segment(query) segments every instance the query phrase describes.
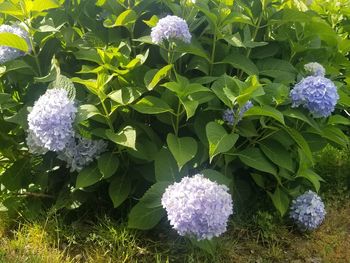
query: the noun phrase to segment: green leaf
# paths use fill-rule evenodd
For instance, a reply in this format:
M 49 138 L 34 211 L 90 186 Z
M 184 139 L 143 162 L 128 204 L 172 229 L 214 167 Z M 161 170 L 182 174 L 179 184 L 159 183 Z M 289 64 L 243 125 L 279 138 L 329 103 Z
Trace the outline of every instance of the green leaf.
M 158 83 L 168 75 L 171 70 L 173 66 L 174 65 L 167 65 L 165 66 L 156 72 L 154 76 L 153 75 L 151 82 L 147 84 L 147 88 L 148 90 L 152 90 Z
M 181 99 L 181 102 L 185 109 L 186 110 L 187 120 L 194 116 L 197 108 L 199 104 L 198 101 L 195 100 Z
M 138 87 L 122 87 L 122 88 L 109 94 L 108 97 L 114 101 L 122 105 L 127 105 L 132 103 L 141 96 L 144 92 L 144 91 L 142 88 Z
M 88 119 L 96 115 L 102 115 L 97 107 L 91 104 L 87 104 L 79 106 L 75 121 L 77 123 L 79 123 Z
M 110 140 L 119 145 L 121 145 L 136 150 L 135 146 L 136 142 L 136 131 L 133 127 L 129 126 L 125 126 L 122 130 L 117 133 L 115 133 L 111 130 L 106 130 L 105 134 Z
M 303 169 L 300 171 L 298 171 L 298 173 L 297 177 L 301 177 L 305 178 L 310 181 L 313 185 L 317 193 L 319 191 L 320 187 L 320 181 L 324 181 L 320 176 L 313 171 L 309 169 Z
M 257 185 L 262 188 L 265 188 L 265 180 L 263 175 L 255 173 L 252 173 L 250 174 L 252 178 Z
M 82 188 L 90 186 L 96 183 L 101 180 L 102 176 L 96 164 L 94 164 L 85 168 L 80 172 L 79 173 L 76 180 L 76 188 Z
M 236 99 L 240 92 L 239 82 L 233 81 L 235 80 L 231 77 L 226 75 L 224 75 L 214 82 L 211 88 L 212 90 L 215 94 L 227 107 L 232 108 L 234 103 L 235 103 Z
M 168 104 L 162 100 L 156 97 L 152 96 L 146 96 L 140 100 L 135 104 L 131 106 L 132 108 L 141 113 L 148 114 L 157 114 L 167 112 L 171 112 L 172 110 Z
M 187 53 L 192 54 L 205 59 L 206 61 L 210 61 L 210 58 L 207 51 L 201 46 L 201 43 L 194 38 L 192 38 L 191 41 L 191 43 L 186 43 L 181 41 L 177 41 L 176 44 L 175 52 L 182 53 Z
M 46 10 L 60 7 L 60 5 L 57 1 L 53 0 L 44 0 L 46 1 L 38 0 L 34 0 L 33 2 L 32 9 L 31 7 L 30 11 L 35 12 L 41 12 Z
M 179 180 L 179 173 L 177 164 L 173 156 L 168 149 L 162 148 L 155 157 L 155 175 L 157 182 L 164 181 L 173 182 L 177 181 L 178 178 Z
M 109 153 L 105 153 L 99 157 L 98 162 L 98 167 L 100 171 L 103 176 L 103 180 L 104 179 L 111 177 L 117 170 L 119 166 L 119 159 L 116 154 L 111 153 L 113 152 L 107 152 Z
M 131 182 L 129 177 L 125 176 L 121 177 L 117 177 L 113 179 L 109 185 L 108 193 L 113 203 L 114 208 L 116 208 L 122 204 L 127 198 L 129 194 L 131 191 Z
M 259 61 L 257 65 L 259 69 L 260 73 L 260 75 L 271 77 L 275 79 L 275 82 L 286 83 L 286 84 L 294 82 L 297 72 L 293 66 L 293 65 L 288 62 L 289 61 L 279 59 L 271 58 L 267 58 L 269 59 L 264 59 Z
M 283 145 L 276 141 L 272 140 L 268 140 L 260 144 L 260 148 L 267 157 L 273 162 L 279 166 L 284 168 L 292 172 L 294 172 L 293 165 L 293 161 L 291 157 L 291 153 L 286 150 L 283 146 Z
M 288 117 L 301 120 L 306 123 L 308 124 L 315 129 L 319 131 L 320 131 L 320 129 L 317 123 L 314 119 L 308 117 L 299 110 L 293 109 L 290 109 L 283 111 L 283 114 Z
M 312 153 L 308 144 L 302 135 L 296 130 L 292 128 L 288 127 L 284 127 L 284 129 L 293 139 L 300 147 L 303 151 L 308 159 L 312 162 L 313 162 L 313 158 Z
M 138 17 L 137 13 L 133 10 L 132 9 L 128 9 L 126 10 L 120 14 L 119 14 L 114 23 L 110 18 L 109 18 L 104 21 L 104 26 L 108 28 L 111 28 L 119 26 L 123 26 L 129 29 L 131 29 L 131 25 L 135 23 Z
M 145 230 L 151 229 L 156 226 L 163 217 L 165 215 L 165 211 L 162 207 L 150 208 L 146 207 L 144 203 L 140 202 L 134 206 L 129 213 L 128 226 L 130 228 Z
M 27 53 L 29 51 L 29 47 L 25 39 L 15 34 L 9 33 L 0 33 L 0 46 L 5 46 L 17 49 Z
M 342 147 L 347 148 L 349 144 L 349 138 L 347 135 L 346 136 L 342 130 L 336 127 L 332 126 L 327 126 L 322 129 L 321 135 L 325 138 L 331 141 L 336 143 Z
M 224 175 L 221 173 L 215 170 L 210 169 L 206 169 L 201 171 L 201 175 L 202 173 L 206 179 L 207 178 L 216 183 L 225 185 L 229 188 L 232 182 L 232 178 L 229 178 Z
M 255 106 L 251 108 L 246 112 L 245 112 L 244 116 L 265 116 L 274 118 L 276 120 L 284 125 L 285 125 L 283 114 L 279 111 L 272 107 L 265 105 L 261 106 Z
M 129 214 L 128 223 L 128 228 L 134 228 L 144 230 L 150 229 L 157 225 L 161 219 L 165 215 L 165 211 L 161 205 L 161 198 L 166 188 L 169 184 L 169 182 L 158 182 L 151 187 L 131 210 Z
M 173 155 L 175 159 L 180 171 L 184 164 L 185 164 L 189 161 L 194 158 L 197 152 L 197 147 L 198 149 L 197 142 L 191 137 L 187 137 L 179 138 L 172 134 L 168 134 L 167 138 L 167 142 L 169 149 Z
M 249 75 L 258 75 L 259 73 L 259 71 L 255 64 L 248 58 L 245 56 L 237 52 L 234 52 L 225 57 L 226 58 L 216 64 L 229 64 L 235 68 L 240 69 Z
M 282 217 L 288 210 L 290 201 L 288 195 L 282 190 L 278 187 L 277 187 L 274 193 L 275 194 L 273 194 L 269 192 L 268 193 L 272 200 L 274 205 L 281 215 Z
M 158 182 L 151 186 L 149 190 L 146 191 L 146 192 L 139 201 L 145 204 L 145 207 L 150 208 L 154 208 L 161 207 L 161 198 L 164 193 L 166 188 L 171 184 L 171 182 L 161 181 L 163 182 Z
M 337 115 L 333 115 L 329 117 L 328 122 L 329 125 L 335 125 L 339 124 L 344 125 L 350 125 L 350 121 L 349 118 L 343 117 L 345 116 Z
M 240 137 L 236 134 L 227 134 L 226 130 L 219 124 L 215 122 L 209 122 L 206 126 L 206 134 L 208 139 L 209 145 L 209 149 L 210 163 L 217 154 L 224 153 L 230 150 L 234 145 L 238 139 Z
M 30 170 L 28 170 L 28 166 L 30 165 L 30 159 L 26 158 L 26 159 L 21 158 L 23 159 L 19 159 L 13 163 L 11 167 L 7 168 L 5 172 L 1 175 L 0 180 L 1 184 L 8 190 L 13 191 L 17 191 L 21 189 L 24 185 L 23 184 L 28 176 L 30 175 Z
M 242 162 L 246 165 L 260 171 L 266 172 L 272 174 L 276 176 L 277 175 L 277 171 L 275 166 L 269 162 L 266 158 L 258 148 L 247 148 L 237 154 Z

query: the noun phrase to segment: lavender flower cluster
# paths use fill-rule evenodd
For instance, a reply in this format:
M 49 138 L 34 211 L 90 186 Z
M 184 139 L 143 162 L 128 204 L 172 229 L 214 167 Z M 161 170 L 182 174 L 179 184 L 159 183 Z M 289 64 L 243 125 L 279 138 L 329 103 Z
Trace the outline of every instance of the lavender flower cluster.
M 233 126 L 235 122 L 235 118 L 237 118 L 237 124 L 243 117 L 244 113 L 252 107 L 253 107 L 253 105 L 251 101 L 248 101 L 244 106 L 238 109 L 226 109 L 224 112 L 222 117 L 224 121 L 228 123 L 229 125 Z
M 323 221 L 325 217 L 326 213 L 324 204 L 319 196 L 315 193 L 309 190 L 302 195 L 293 200 L 290 210 L 290 216 L 295 222 L 300 229 L 304 231 L 307 230 L 313 230 L 317 228 Z
M 292 107 L 302 106 L 307 109 L 312 113 L 315 118 L 324 117 L 328 117 L 334 110 L 336 105 L 339 98 L 337 88 L 332 81 L 324 77 L 320 76 L 309 76 L 304 78 L 297 84 L 294 87 L 291 91 L 290 94 L 292 101 Z
M 71 171 L 80 171 L 84 167 L 94 160 L 98 158 L 100 154 L 106 150 L 107 144 L 101 140 L 89 140 L 78 136 L 76 141 L 73 124 L 77 110 L 75 104 L 68 97 L 68 92 L 64 89 L 55 88 L 49 89 L 37 100 L 28 116 L 28 135 L 26 140 L 30 152 L 36 154 L 44 154 L 49 151 L 53 151 L 58 153 L 58 158 L 66 162 Z
M 190 34 L 188 26 L 185 20 L 181 18 L 176 16 L 171 16 L 169 15 L 159 20 L 156 26 L 152 28 L 151 37 L 153 43 L 158 44 L 162 43 L 165 40 L 173 40 L 171 39 L 181 40 L 186 43 L 190 43 L 191 41 L 191 34 Z
M 0 46 L 0 64 L 2 64 L 8 61 L 13 60 L 26 54 L 23 51 L 13 48 L 5 46 Z M 0 27 L 0 33 L 10 33 L 15 34 L 20 37 L 24 38 L 27 43 L 29 48 L 28 52 L 30 52 L 30 46 L 31 48 L 30 41 L 28 35 L 28 33 L 24 30 L 16 26 L 2 25 Z
M 198 174 L 192 177 L 185 177 L 178 183 L 168 186 L 162 197 L 161 202 L 167 213 L 168 219 L 173 227 L 179 235 L 193 237 L 198 240 L 209 239 L 220 235 L 226 231 L 228 218 L 233 212 L 232 196 L 228 193 L 228 189 L 225 185 L 220 185 L 203 177 L 203 175 Z
M 102 140 L 92 140 L 85 138 L 80 137 L 82 136 L 77 136 L 77 138 L 72 138 L 64 150 L 59 153 L 58 156 L 59 159 L 65 161 L 67 165 L 71 172 L 80 171 L 94 160 L 99 158 L 100 154 L 106 151 L 107 147 L 107 143 Z
M 31 111 L 28 116 L 29 133 L 33 136 L 39 147 L 45 148 L 50 151 L 62 151 L 74 135 L 73 123 L 75 118 L 75 115 L 77 110 L 74 104 L 68 97 L 67 91 L 63 89 L 48 89 L 45 94 L 40 97 L 35 103 Z

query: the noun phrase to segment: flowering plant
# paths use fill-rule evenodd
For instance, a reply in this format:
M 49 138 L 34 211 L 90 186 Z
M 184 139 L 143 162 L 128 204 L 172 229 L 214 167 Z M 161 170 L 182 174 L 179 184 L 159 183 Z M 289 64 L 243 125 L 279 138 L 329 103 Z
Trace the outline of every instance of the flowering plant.
M 345 132 L 350 122 L 341 112 L 350 105 L 349 92 L 345 85 L 349 78 L 347 34 L 337 35 L 340 23 L 329 24 L 326 13 L 314 2 L 306 5 L 299 1 L 204 0 L 200 1 L 146 0 L 122 1 L 6 0 L 0 2 L 0 160 L 1 202 L 13 212 L 26 208 L 51 207 L 55 209 L 95 209 L 103 205 L 126 211 L 129 227 L 149 230 L 167 216 L 170 223 L 180 234 L 200 240 L 218 236 L 225 231 L 228 217 L 232 212 L 232 201 L 238 211 L 262 198 L 268 198 L 282 216 L 287 212 L 293 196 L 311 188 L 317 192 L 323 180 L 313 169 L 313 153 L 330 143 L 339 147 L 348 147 L 349 139 Z

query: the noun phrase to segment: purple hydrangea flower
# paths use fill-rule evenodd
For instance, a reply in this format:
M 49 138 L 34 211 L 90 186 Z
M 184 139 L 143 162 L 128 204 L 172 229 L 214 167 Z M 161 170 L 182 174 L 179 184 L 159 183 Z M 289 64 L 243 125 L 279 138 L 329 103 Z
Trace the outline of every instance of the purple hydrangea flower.
M 302 195 L 293 200 L 290 210 L 290 216 L 301 230 L 305 231 L 306 230 L 313 230 L 320 226 L 324 219 L 326 214 L 325 208 L 324 204 L 319 196 L 314 192 L 309 190 Z
M 2 64 L 8 61 L 13 60 L 21 56 L 25 55 L 25 52 L 22 51 L 17 49 L 5 46 L 0 46 L 0 64 Z M 2 25 L 0 27 L 0 33 L 10 33 L 15 34 L 23 38 L 24 38 L 27 43 L 29 48 L 28 52 L 32 51 L 31 50 L 31 46 L 30 41 L 28 36 L 28 32 L 16 26 Z
M 175 230 L 182 236 L 187 236 L 196 238 L 197 240 L 210 239 L 218 236 L 225 232 L 227 228 L 227 222 L 229 217 L 233 212 L 232 198 L 228 192 L 228 188 L 224 185 L 220 185 L 203 177 L 203 175 L 198 174 L 192 177 L 184 177 L 179 183 L 175 183 L 167 187 L 162 197 L 161 202 L 167 213 L 168 219 Z
M 28 131 L 27 138 L 26 136 L 26 141 L 28 148 L 29 152 L 36 155 L 42 155 L 48 152 L 48 149 L 45 148 L 39 145 L 42 145 L 39 139 L 34 135 L 32 131 Z
M 316 62 L 310 62 L 312 63 L 305 64 L 304 67 L 305 70 L 310 73 L 314 76 L 319 76 L 324 77 L 325 75 L 325 68 L 320 64 Z
M 334 83 L 330 80 L 324 77 L 320 76 L 310 76 L 305 78 L 304 78 L 298 83 L 294 87 L 291 91 L 290 94 L 292 101 L 292 107 L 297 107 L 301 105 L 309 110 L 313 115 L 316 118 L 329 116 L 334 110 L 338 100 L 339 96 L 337 92 L 337 88 Z
M 226 109 L 223 114 L 223 120 L 229 124 L 229 125 L 233 126 L 235 121 L 236 115 L 237 117 L 237 124 L 243 117 L 244 113 L 252 107 L 253 107 L 253 105 L 251 101 L 248 101 L 244 106 L 239 109 Z
M 188 26 L 185 20 L 181 18 L 176 16 L 171 16 L 169 15 L 164 18 L 160 19 L 155 27 L 152 28 L 151 36 L 152 40 L 153 43 L 158 44 L 162 43 L 164 39 L 165 40 L 170 40 L 174 39 L 181 40 L 184 42 L 189 43 L 191 42 L 191 34 L 190 34 Z
M 69 167 L 71 172 L 80 171 L 94 160 L 99 158 L 100 154 L 106 151 L 107 147 L 107 143 L 102 140 L 92 140 L 78 136 L 76 139 L 72 138 L 63 151 L 58 154 L 58 158 L 66 162 L 68 167 Z
M 74 136 L 73 123 L 77 109 L 76 108 L 73 101 L 69 100 L 66 89 L 48 89 L 35 103 L 31 111 L 28 116 L 28 131 L 31 137 L 30 140 L 36 143 L 38 147 L 44 148 L 50 151 L 62 151 Z

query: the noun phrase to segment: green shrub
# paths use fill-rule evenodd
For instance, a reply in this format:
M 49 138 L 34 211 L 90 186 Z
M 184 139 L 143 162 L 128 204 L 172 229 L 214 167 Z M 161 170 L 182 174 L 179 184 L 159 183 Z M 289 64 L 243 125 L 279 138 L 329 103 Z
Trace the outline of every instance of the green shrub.
M 200 1 L 142 0 L 125 1 L 121 0 L 76 1 L 0 0 L 0 24 L 16 24 L 28 32 L 28 41 L 12 33 L 0 33 L 0 44 L 23 51 L 18 58 L 3 63 L 0 67 L 0 129 L 1 193 L 3 205 L 15 213 L 26 207 L 35 215 L 41 208 L 51 206 L 57 209 L 76 209 L 82 206 L 118 208 L 121 215 L 129 214 L 129 227 L 148 230 L 158 224 L 166 214 L 161 205 L 161 197 L 166 187 L 186 176 L 200 173 L 212 180 L 228 186 L 234 198 L 234 207 L 243 207 L 263 191 L 282 216 L 287 212 L 291 198 L 311 188 L 318 191 L 323 180 L 313 169 L 313 153 L 330 143 L 338 147 L 347 147 L 349 141 L 345 133 L 350 121 L 342 115 L 342 110 L 350 105 L 350 99 L 347 87 L 349 63 L 347 57 L 350 46 L 342 16 L 334 18 L 322 10 L 316 1 L 310 7 L 299 1 L 204 0 Z M 66 90 L 77 111 L 72 128 L 85 152 L 100 147 L 96 154 L 105 147 L 96 146 L 97 140 L 104 140 L 107 148 L 100 158 L 85 153 L 90 162 L 87 167 L 66 167 L 68 152 L 64 158 L 46 148 L 45 154 L 33 154 L 28 151 L 28 115 L 40 95 L 53 88 Z M 317 118 L 303 107 L 291 107 L 290 90 L 307 74 L 303 68 L 304 64 L 317 61 L 321 63 L 336 86 L 340 98 L 333 115 L 327 118 Z M 192 37 L 190 43 L 171 39 L 159 44 L 152 43 L 151 30 L 167 13 L 186 19 Z M 65 102 L 67 106 L 55 105 L 63 113 L 69 112 L 70 102 Z M 254 106 L 246 111 L 242 110 L 250 101 Z M 222 116 L 227 108 L 231 119 Z

